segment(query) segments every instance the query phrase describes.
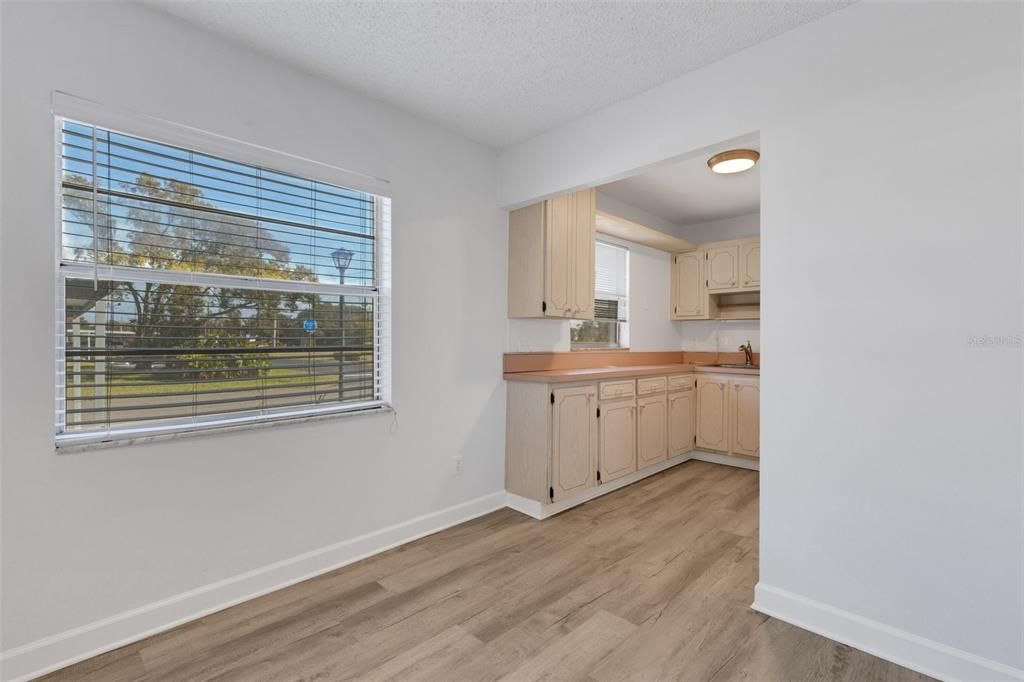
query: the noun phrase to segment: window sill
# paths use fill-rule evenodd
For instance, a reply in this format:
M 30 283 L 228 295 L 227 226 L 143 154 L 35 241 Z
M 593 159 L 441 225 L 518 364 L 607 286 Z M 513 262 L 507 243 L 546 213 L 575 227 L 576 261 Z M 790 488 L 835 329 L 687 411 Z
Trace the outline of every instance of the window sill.
M 291 425 L 346 417 L 365 416 L 373 414 L 393 413 L 394 409 L 390 404 L 380 401 L 280 414 L 217 420 L 201 424 L 180 424 L 158 427 L 112 430 L 100 433 L 60 434 L 56 436 L 55 447 L 58 454 L 67 454 L 98 449 L 163 441 L 212 434 L 242 431 L 281 425 Z

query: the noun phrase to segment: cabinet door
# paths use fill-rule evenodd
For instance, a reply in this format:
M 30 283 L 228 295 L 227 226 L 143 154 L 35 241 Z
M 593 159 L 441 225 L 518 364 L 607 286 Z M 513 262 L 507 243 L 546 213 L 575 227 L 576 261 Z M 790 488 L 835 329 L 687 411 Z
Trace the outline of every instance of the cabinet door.
M 572 273 L 573 283 L 571 309 L 569 316 L 575 319 L 594 319 L 596 225 L 596 190 L 591 189 L 573 193 L 573 254 Z
M 672 278 L 673 319 L 701 318 L 707 315 L 705 279 L 703 272 L 704 260 L 704 251 L 694 251 L 678 254 L 673 257 Z
M 572 306 L 572 269 L 574 237 L 573 225 L 574 221 L 574 201 L 572 195 L 562 195 L 545 201 L 544 246 L 544 301 L 546 305 L 544 315 L 551 317 L 567 317 Z
M 718 291 L 739 288 L 739 246 L 728 246 L 708 249 L 706 260 L 706 285 L 708 291 Z
M 602 482 L 607 482 L 636 471 L 636 420 L 635 416 L 636 406 L 632 399 L 601 403 L 600 408 L 599 470 Z
M 740 282 L 740 286 L 744 288 L 755 287 L 760 287 L 760 245 L 759 241 L 746 242 L 740 245 L 740 269 L 741 275 Z
M 552 500 L 556 501 L 593 486 L 595 478 L 598 434 L 596 411 L 596 388 L 592 386 L 557 389 L 553 390 L 554 400 L 552 410 L 552 443 L 551 492 Z
M 668 446 L 669 456 L 675 456 L 692 450 L 695 443 L 696 393 L 691 384 L 691 388 L 668 395 L 669 442 Z
M 728 406 L 726 398 L 728 384 L 727 380 L 702 376 L 697 379 L 697 447 L 721 451 L 728 451 Z
M 638 399 L 638 431 L 637 468 L 641 469 L 667 459 L 667 441 L 668 421 L 666 396 L 662 394 Z
M 759 379 L 735 379 L 731 381 L 729 414 L 730 418 L 730 449 L 732 453 L 755 457 L 759 457 Z

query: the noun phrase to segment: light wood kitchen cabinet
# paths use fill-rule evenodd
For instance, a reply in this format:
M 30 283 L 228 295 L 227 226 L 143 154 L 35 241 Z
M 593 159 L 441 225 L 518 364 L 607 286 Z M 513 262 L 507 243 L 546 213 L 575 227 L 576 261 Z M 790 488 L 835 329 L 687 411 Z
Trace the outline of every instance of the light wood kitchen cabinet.
M 536 318 L 547 317 L 581 319 L 593 319 L 594 280 L 595 276 L 596 191 L 592 189 L 560 196 L 509 212 L 508 318 Z
M 706 249 L 705 276 L 707 291 L 712 292 L 729 290 L 739 288 L 739 245 L 734 245 Z
M 591 189 L 572 194 L 574 206 L 574 214 L 569 227 L 573 235 L 573 256 L 569 268 L 573 278 L 570 318 L 594 320 L 594 309 L 596 266 L 596 190 Z
M 709 311 L 707 291 L 705 285 L 704 269 L 705 257 L 703 251 L 692 251 L 678 254 L 673 257 L 672 272 L 671 319 L 706 319 Z
M 680 455 L 691 450 L 695 447 L 696 421 L 696 396 L 695 381 L 692 376 L 683 376 L 678 383 L 679 390 L 668 393 L 668 456 Z
M 734 454 L 739 454 L 754 457 L 759 457 L 759 408 L 760 403 L 759 386 L 759 379 L 743 379 L 738 378 L 730 380 L 729 397 L 729 451 Z
M 633 398 L 599 403 L 599 461 L 598 470 L 600 477 L 599 481 L 605 483 L 636 471 L 636 404 Z
M 759 458 L 760 407 L 759 376 L 723 375 L 699 376 L 697 380 L 697 420 L 696 433 L 697 447 L 724 453 Z
M 638 398 L 637 403 L 637 469 L 641 469 L 658 463 L 666 459 L 668 448 L 667 440 L 668 420 L 666 394 L 662 394 Z
M 595 485 L 595 479 L 598 439 L 598 428 L 596 412 L 597 396 L 595 387 L 591 386 L 553 389 L 552 430 L 552 481 L 551 500 L 556 501 Z
M 741 243 L 739 248 L 740 260 L 740 287 L 746 289 L 755 287 L 760 288 L 760 245 L 759 240 L 755 241 L 748 241 Z
M 728 452 L 729 423 L 728 418 L 728 380 L 711 376 L 698 376 L 697 381 L 697 412 L 696 425 L 697 447 Z
M 677 320 L 710 319 L 760 319 L 760 243 L 758 237 L 705 244 L 695 250 L 676 254 L 672 257 L 670 319 Z

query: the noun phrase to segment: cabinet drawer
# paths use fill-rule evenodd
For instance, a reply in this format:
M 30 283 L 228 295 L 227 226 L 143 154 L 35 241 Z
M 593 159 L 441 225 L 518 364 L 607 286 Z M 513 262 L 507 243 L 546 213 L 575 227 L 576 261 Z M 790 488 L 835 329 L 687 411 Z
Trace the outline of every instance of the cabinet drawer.
M 678 375 L 668 377 L 668 391 L 681 391 L 694 390 L 695 386 L 695 379 L 694 375 Z
M 655 377 L 642 378 L 637 380 L 637 390 L 639 395 L 648 395 L 665 392 L 667 385 L 667 380 L 665 376 Z
M 635 396 L 635 386 L 634 382 L 631 378 L 630 380 L 601 382 L 599 386 L 599 399 L 603 400 L 610 399 L 630 397 Z

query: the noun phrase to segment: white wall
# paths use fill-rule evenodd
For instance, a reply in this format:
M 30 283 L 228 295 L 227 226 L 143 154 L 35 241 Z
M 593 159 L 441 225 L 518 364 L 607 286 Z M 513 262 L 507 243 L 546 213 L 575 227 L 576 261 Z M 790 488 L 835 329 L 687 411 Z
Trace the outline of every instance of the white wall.
M 2 433 L 3 647 L 6 651 L 243 573 L 503 490 L 504 388 L 500 375 L 504 344 L 505 220 L 496 197 L 495 153 L 380 104 L 363 99 L 138 5 L 123 3 L 4 3 L 2 7 L 3 240 L 2 269 Z M 394 399 L 398 415 L 352 418 L 67 455 L 54 453 L 54 149 L 50 97 L 58 89 L 116 107 L 148 114 L 391 180 L 393 193 Z M 194 592 L 180 616 L 186 617 L 219 596 Z M 456 478 L 452 457 L 465 457 L 465 472 Z M 8 659 L 6 677 L 29 665 Z M 73 652 L 77 634 L 62 651 Z
M 680 350 L 682 323 L 669 321 L 670 295 L 671 257 L 669 253 L 604 235 L 597 235 L 600 240 L 630 248 L 629 265 L 629 348 L 634 351 Z M 570 351 L 571 342 L 569 320 L 508 319 L 507 324 L 507 352 Z
M 700 223 L 695 223 L 679 226 L 676 233 L 683 238 L 699 244 L 760 235 L 760 213 L 752 213 L 738 216 Z
M 709 320 L 705 321 L 680 321 L 681 345 L 682 350 L 691 351 L 737 352 L 740 345 L 750 341 L 752 347 L 755 352 L 760 352 L 760 320 Z
M 1022 330 L 1022 6 L 1018 3 L 881 3 L 865 1 L 505 151 L 501 156 L 503 205 L 591 185 L 716 142 L 759 131 L 762 144 L 762 350 L 770 357 L 762 374 L 761 559 L 757 606 L 902 662 L 949 677 L 1000 678 L 1024 674 L 1024 509 L 1022 505 L 1022 366 L 1019 340 Z M 1010 342 L 972 346 L 970 336 L 1012 337 Z

